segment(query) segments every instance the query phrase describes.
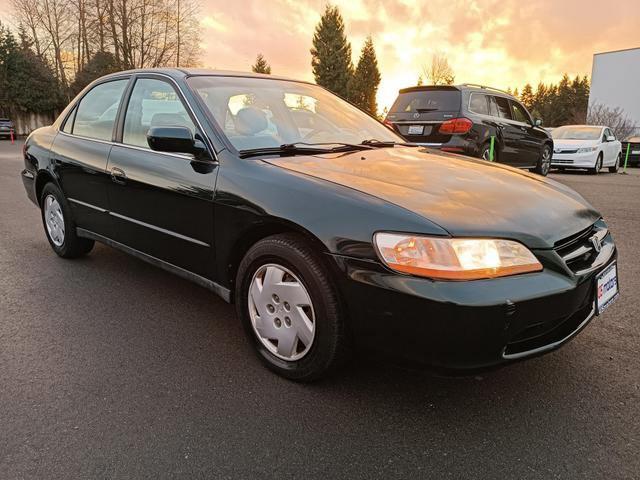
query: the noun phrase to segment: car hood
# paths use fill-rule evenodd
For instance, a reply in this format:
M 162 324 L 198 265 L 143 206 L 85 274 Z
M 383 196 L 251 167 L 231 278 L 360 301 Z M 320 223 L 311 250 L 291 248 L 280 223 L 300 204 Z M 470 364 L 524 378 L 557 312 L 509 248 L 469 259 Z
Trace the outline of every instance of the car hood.
M 322 179 L 372 195 L 416 213 L 437 224 L 454 236 L 474 236 L 507 238 L 519 240 L 531 248 L 552 248 L 555 242 L 585 229 L 601 217 L 581 196 L 571 189 L 557 182 L 513 168 L 456 155 L 445 155 L 422 148 L 394 147 L 340 154 L 283 157 L 263 159 L 267 163 L 296 172 Z
M 598 140 L 584 140 L 562 139 L 554 139 L 554 149 L 580 148 L 597 146 L 599 142 Z

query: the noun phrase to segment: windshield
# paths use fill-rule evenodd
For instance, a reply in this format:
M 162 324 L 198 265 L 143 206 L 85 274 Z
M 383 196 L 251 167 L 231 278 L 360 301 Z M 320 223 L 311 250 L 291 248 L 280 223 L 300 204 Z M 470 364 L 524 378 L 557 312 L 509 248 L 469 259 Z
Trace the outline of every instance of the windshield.
M 312 143 L 347 143 L 356 144 L 373 139 L 384 142 L 404 142 L 401 138 L 386 127 L 355 107 L 318 86 L 291 81 L 259 78 L 212 76 L 196 76 L 188 79 L 188 83 L 198 94 L 230 142 L 238 151 L 275 147 L 299 142 Z
M 600 138 L 602 129 L 598 127 L 581 126 L 573 127 L 566 126 L 556 128 L 551 132 L 553 139 L 580 140 L 596 140 Z

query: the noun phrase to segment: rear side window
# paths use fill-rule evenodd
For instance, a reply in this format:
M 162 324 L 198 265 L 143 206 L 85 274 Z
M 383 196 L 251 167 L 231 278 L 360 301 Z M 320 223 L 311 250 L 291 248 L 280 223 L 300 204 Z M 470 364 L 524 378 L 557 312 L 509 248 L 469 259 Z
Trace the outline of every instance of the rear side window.
M 501 97 L 494 97 L 497 106 L 498 112 L 498 116 L 502 118 L 508 119 L 512 119 L 511 110 L 510 104 L 508 99 Z
M 79 135 L 91 138 L 110 141 L 112 138 L 113 129 L 118 108 L 124 91 L 128 83 L 128 79 L 123 79 L 109 82 L 98 85 L 88 92 L 81 100 L 76 110 L 75 117 L 73 124 L 73 134 Z
M 398 113 L 423 113 L 435 111 L 459 111 L 461 100 L 461 93 L 457 90 L 425 90 L 419 91 L 400 93 L 389 112 Z
M 471 93 L 469 106 L 469 110 L 474 113 L 486 115 L 489 115 L 489 108 L 488 99 L 486 95 L 477 93 Z

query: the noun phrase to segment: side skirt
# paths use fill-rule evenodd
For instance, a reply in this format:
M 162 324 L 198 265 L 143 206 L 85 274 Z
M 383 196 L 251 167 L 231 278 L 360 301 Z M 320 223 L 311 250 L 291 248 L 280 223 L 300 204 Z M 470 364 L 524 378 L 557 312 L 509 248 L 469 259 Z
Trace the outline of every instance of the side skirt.
M 193 273 L 187 270 L 169 263 L 106 237 L 85 229 L 80 228 L 76 228 L 76 234 L 80 237 L 94 240 L 125 252 L 133 256 L 163 269 L 195 283 L 214 292 L 227 302 L 231 304 L 231 294 L 230 290 L 208 279 Z

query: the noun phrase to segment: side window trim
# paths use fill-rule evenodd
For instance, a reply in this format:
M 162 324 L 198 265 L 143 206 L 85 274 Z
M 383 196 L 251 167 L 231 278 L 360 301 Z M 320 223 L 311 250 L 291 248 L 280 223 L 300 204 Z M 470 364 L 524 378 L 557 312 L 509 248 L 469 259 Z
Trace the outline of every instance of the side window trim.
M 119 146 L 153 152 L 166 155 L 187 159 L 192 159 L 192 156 L 188 154 L 155 151 L 148 147 L 142 147 L 134 145 L 130 145 L 123 142 L 124 128 L 128 106 L 137 81 L 143 79 L 153 79 L 167 83 L 174 91 L 195 127 L 195 131 L 194 136 L 198 136 L 200 140 L 204 143 L 213 161 L 217 161 L 217 157 L 214 150 L 209 144 L 203 128 L 193 109 L 184 96 L 181 87 L 171 77 L 160 74 L 148 73 L 142 73 L 131 76 L 131 80 L 124 93 L 121 105 L 121 111 L 119 111 L 116 124 L 117 130 L 114 140 Z

